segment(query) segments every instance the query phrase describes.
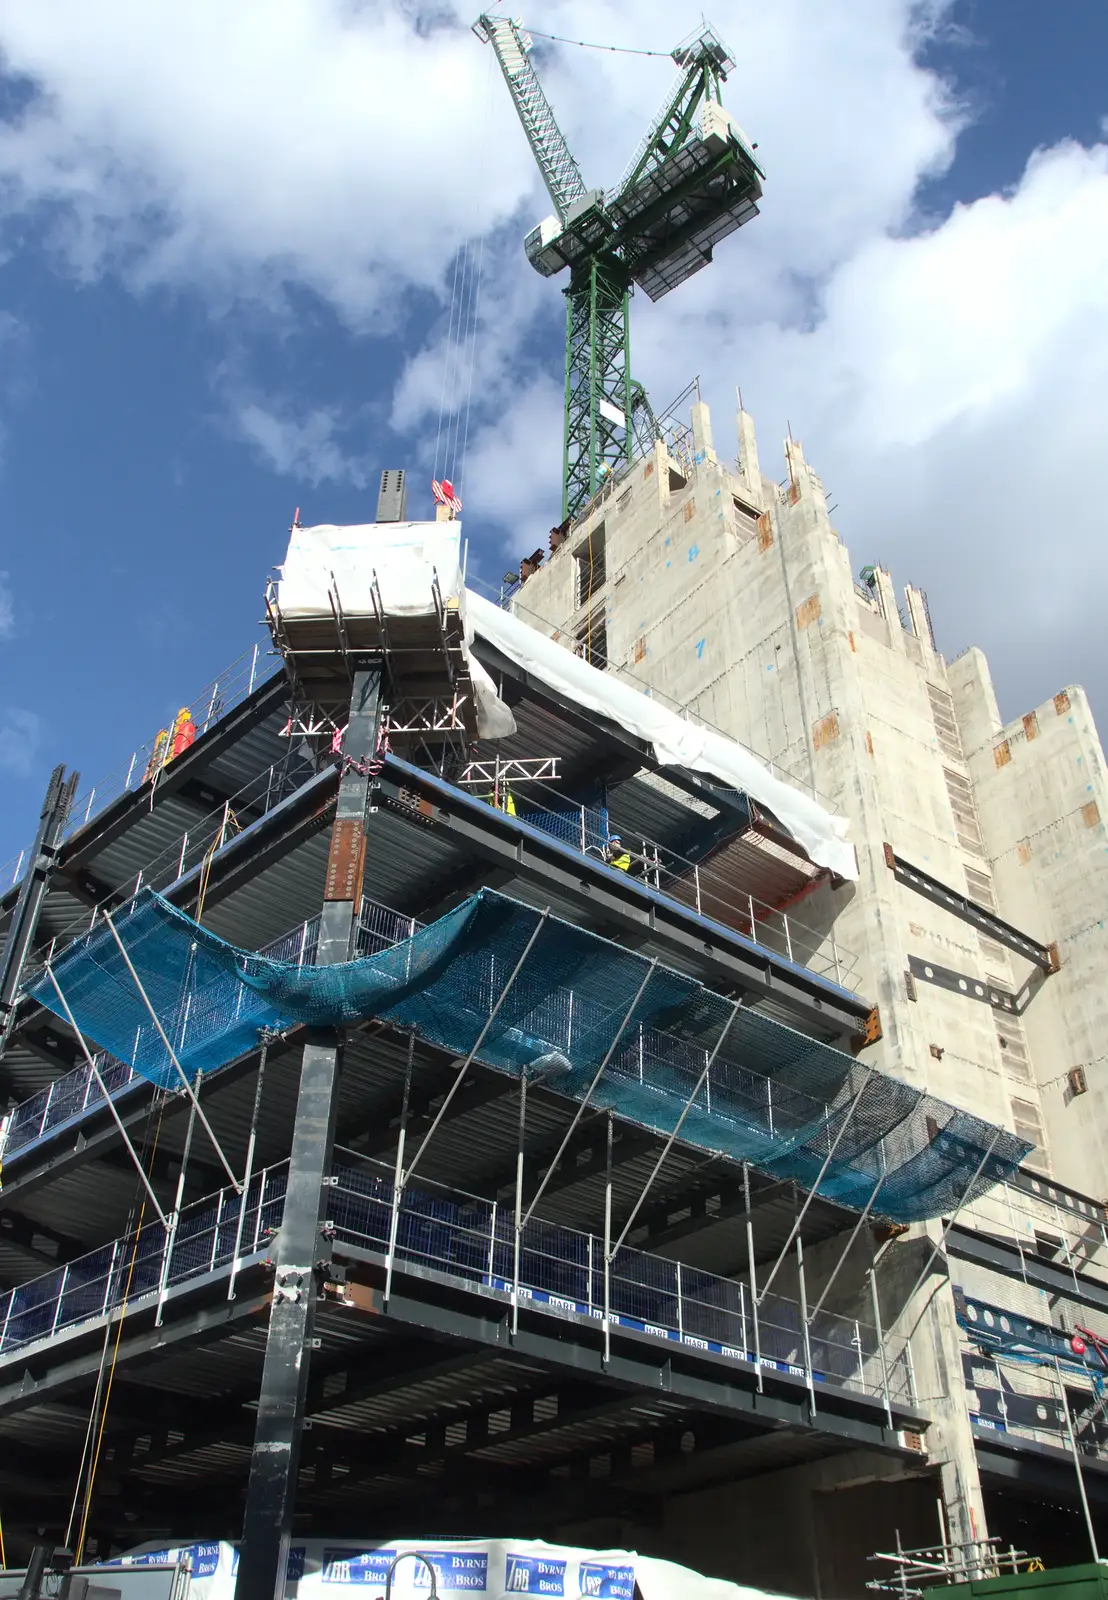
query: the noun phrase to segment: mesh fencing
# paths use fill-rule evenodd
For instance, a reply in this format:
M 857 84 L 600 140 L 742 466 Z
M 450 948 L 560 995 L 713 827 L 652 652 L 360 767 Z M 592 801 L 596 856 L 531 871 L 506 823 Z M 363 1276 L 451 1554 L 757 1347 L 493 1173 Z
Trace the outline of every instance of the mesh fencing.
M 142 891 L 114 923 L 139 982 L 133 977 L 109 927 L 96 926 L 54 961 L 53 972 L 83 1034 L 159 1086 L 180 1087 L 180 1074 L 150 1013 L 152 1007 L 181 1069 L 190 1078 L 226 1064 L 256 1046 L 260 1030 L 305 1024 L 338 1027 L 377 1016 L 460 1056 L 474 1051 L 493 1069 L 540 1078 L 546 1087 L 669 1136 L 680 1122 L 683 1141 L 797 1182 L 860 1210 L 876 1192 L 876 1212 L 903 1222 L 941 1215 L 1007 1177 L 1031 1148 L 1026 1141 L 861 1064 L 855 1058 L 719 996 L 687 976 L 504 896 L 485 889 L 408 939 L 356 960 L 321 968 L 244 951 L 223 941 L 151 891 Z M 47 972 L 32 988 L 34 999 L 61 1015 L 64 1010 Z
M 784 1294 L 765 1294 L 755 1316 L 748 1285 L 626 1246 L 615 1252 L 606 1275 L 603 1238 L 533 1217 L 522 1229 L 517 1274 L 514 1223 L 510 1207 L 433 1185 L 397 1191 L 387 1169 L 341 1150 L 328 1193 L 328 1217 L 339 1241 L 387 1256 L 391 1240 L 396 1266 L 432 1270 L 467 1288 L 515 1295 L 540 1310 L 592 1319 L 608 1314 L 612 1323 L 730 1357 L 876 1396 L 888 1389 L 891 1400 L 910 1404 L 915 1398 L 905 1338 L 886 1334 L 882 1345 L 872 1324 L 824 1311 L 810 1317 L 806 1333 L 799 1305 Z M 112 1243 L 0 1296 L 0 1360 L 98 1317 L 168 1295 L 177 1287 L 263 1257 L 281 1223 L 287 1183 L 286 1165 L 255 1173 L 245 1199 L 228 1189 L 186 1207 L 174 1229 L 153 1220 Z

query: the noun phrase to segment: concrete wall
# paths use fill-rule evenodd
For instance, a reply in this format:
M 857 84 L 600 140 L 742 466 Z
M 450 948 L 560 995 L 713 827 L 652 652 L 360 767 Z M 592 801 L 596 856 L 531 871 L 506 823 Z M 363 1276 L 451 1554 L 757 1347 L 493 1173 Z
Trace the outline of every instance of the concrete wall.
M 828 513 L 823 487 L 796 440 L 785 441 L 788 476 L 781 486 L 760 474 L 753 420 L 738 416 L 738 471 L 718 461 L 706 406 L 694 409 L 695 460 L 682 467 L 661 447 L 610 488 L 518 597 L 517 613 L 573 647 L 587 614 L 602 631 L 609 668 L 726 732 L 849 819 L 860 868 L 857 883 L 820 889 L 789 915 L 827 931 L 858 957 L 859 990 L 880 1006 L 884 1037 L 865 1057 L 884 1070 L 1036 1141 L 1032 1164 L 1092 1196 L 1108 1193 L 1108 994 L 1102 980 L 1108 948 L 1108 776 L 1085 696 L 1073 689 L 1004 728 L 984 657 L 971 650 L 948 667 L 934 646 L 925 596 L 909 587 L 900 603 L 891 576 L 878 566 L 860 583 Z M 878 1283 L 901 1332 L 912 1327 L 918 1393 L 933 1417 L 929 1441 L 955 1537 L 980 1537 L 985 1524 L 952 1298 L 944 1283 L 935 1294 L 936 1260 L 921 1289 L 912 1286 L 939 1230 L 933 1226 L 882 1261 Z M 722 1550 L 734 1536 L 726 1507 L 763 1530 L 778 1525 L 789 1550 L 782 1568 L 729 1566 L 725 1574 L 814 1594 L 815 1513 L 789 1500 L 807 1467 L 714 1492 L 687 1507 L 690 1547 L 681 1558 L 704 1566 L 693 1545 Z M 1018 1017 L 924 978 L 908 982 L 908 957 L 961 974 L 968 984 L 1018 990 L 1035 969 L 960 919 L 897 882 L 885 859 L 886 841 L 903 858 L 1040 940 L 1057 940 L 1063 963 Z M 859 1301 L 871 1247 L 868 1234 L 829 1306 L 844 1312 Z M 594 558 L 603 550 L 605 582 L 585 607 L 578 578 L 591 543 Z M 1086 1067 L 1090 1094 L 1073 1099 L 1066 1075 L 1078 1063 Z M 810 1283 L 821 1279 L 818 1256 L 809 1265 Z M 988 1226 L 1006 1231 L 993 1206 Z
M 1105 1043 L 1106 997 L 1104 974 L 1108 965 L 1108 785 L 1103 754 L 1087 698 L 1081 689 L 1070 685 L 1030 713 L 1001 726 L 984 656 L 973 650 L 951 664 L 950 675 L 961 720 L 998 902 L 1006 919 L 1041 940 L 1058 943 L 1059 971 L 1036 988 L 1020 1020 L 1042 1112 L 1046 1144 L 1056 1176 L 1083 1192 L 1099 1197 L 1108 1190 L 1108 1047 Z M 1083 1067 L 1089 1092 L 1075 1095 L 1068 1077 L 1072 1067 Z M 1020 982 L 1030 970 L 1016 962 Z M 1013 1093 L 1026 1098 L 1026 1089 L 1013 1084 Z

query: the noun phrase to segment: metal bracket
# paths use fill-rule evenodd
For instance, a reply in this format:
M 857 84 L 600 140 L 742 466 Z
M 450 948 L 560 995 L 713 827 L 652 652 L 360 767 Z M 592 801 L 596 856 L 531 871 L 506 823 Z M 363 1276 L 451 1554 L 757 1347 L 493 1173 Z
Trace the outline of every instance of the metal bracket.
M 1003 921 L 993 912 L 914 866 L 897 855 L 890 844 L 886 842 L 883 848 L 886 863 L 898 882 L 975 928 L 984 935 L 1012 950 L 1041 969 L 1046 976 L 1055 973 L 1059 967 L 1058 944 L 1043 944 Z
M 856 1054 L 871 1045 L 880 1041 L 883 1036 L 883 1031 L 879 1006 L 874 1006 L 862 1023 L 861 1031 L 854 1035 L 851 1041 L 853 1049 Z
M 997 1011 L 1018 1015 L 1027 1003 L 1023 992 L 1017 995 L 992 983 L 922 959 L 909 954 L 909 969 L 912 977 L 990 1006 Z

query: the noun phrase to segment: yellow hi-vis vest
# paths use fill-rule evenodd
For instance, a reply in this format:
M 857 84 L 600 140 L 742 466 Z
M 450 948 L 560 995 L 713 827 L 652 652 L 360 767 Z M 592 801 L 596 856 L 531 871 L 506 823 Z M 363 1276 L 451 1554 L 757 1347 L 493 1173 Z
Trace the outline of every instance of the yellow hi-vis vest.
M 631 865 L 631 857 L 628 852 L 622 851 L 619 855 L 609 859 L 608 864 L 618 870 L 628 871 Z
M 487 802 L 495 808 L 504 810 L 507 815 L 513 817 L 517 815 L 514 797 L 508 788 L 502 792 L 499 804 L 495 792 L 485 796 Z

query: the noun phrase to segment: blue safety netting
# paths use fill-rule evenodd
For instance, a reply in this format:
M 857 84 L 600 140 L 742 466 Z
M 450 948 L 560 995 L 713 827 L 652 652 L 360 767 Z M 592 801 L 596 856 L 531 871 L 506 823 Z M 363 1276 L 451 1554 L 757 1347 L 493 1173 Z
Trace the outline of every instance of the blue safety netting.
M 609 815 L 606 807 L 576 807 L 562 811 L 543 809 L 527 810 L 520 806 L 520 819 L 585 853 L 603 854 L 609 839 Z
M 861 1210 L 876 1192 L 874 1211 L 904 1222 L 939 1215 L 1010 1174 L 1031 1148 L 1026 1142 L 746 1007 L 732 1016 L 733 1004 L 683 974 L 487 889 L 402 943 L 363 959 L 317 968 L 260 956 L 231 945 L 149 890 L 114 917 L 116 930 L 183 1072 L 190 1077 L 219 1068 L 255 1047 L 261 1029 L 279 1030 L 298 1023 L 334 1027 L 380 1017 L 460 1056 L 476 1048 L 482 1062 L 581 1100 L 607 1056 L 611 1056 L 589 1103 L 666 1135 L 672 1132 L 710 1061 L 710 1068 L 681 1125 L 682 1140 L 811 1188 L 825 1165 L 819 1193 Z M 101 924 L 55 959 L 52 972 L 81 1031 L 159 1086 L 180 1087 L 181 1078 L 109 928 Z M 47 972 L 32 988 L 34 998 L 61 1016 L 65 1010 Z

